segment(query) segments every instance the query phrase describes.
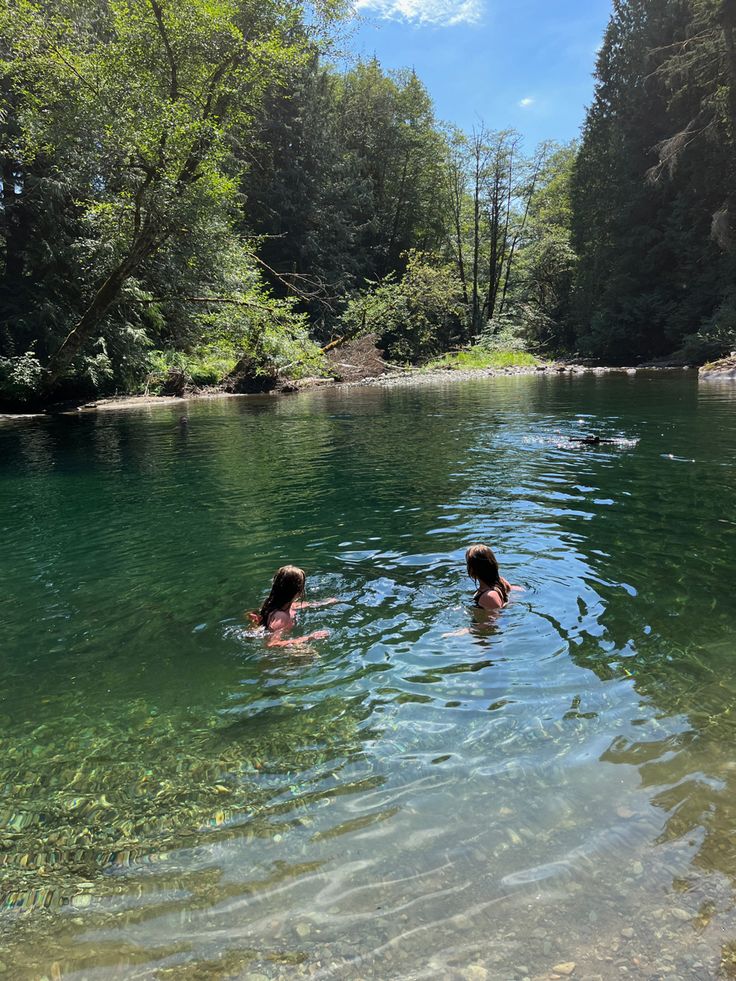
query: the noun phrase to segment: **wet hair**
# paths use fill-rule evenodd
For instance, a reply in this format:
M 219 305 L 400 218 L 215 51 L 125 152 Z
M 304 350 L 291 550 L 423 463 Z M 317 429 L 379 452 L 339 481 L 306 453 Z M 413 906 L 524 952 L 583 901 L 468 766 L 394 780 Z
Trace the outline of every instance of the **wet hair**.
M 273 578 L 270 592 L 262 606 L 259 613 L 262 626 L 268 628 L 268 622 L 272 614 L 278 611 L 304 593 L 306 578 L 304 571 L 297 567 L 289 565 L 279 568 Z
M 489 588 L 498 590 L 505 604 L 508 600 L 509 592 L 504 580 L 500 577 L 498 562 L 491 548 L 483 544 L 474 544 L 467 549 L 465 558 L 469 576 L 475 580 L 484 582 Z

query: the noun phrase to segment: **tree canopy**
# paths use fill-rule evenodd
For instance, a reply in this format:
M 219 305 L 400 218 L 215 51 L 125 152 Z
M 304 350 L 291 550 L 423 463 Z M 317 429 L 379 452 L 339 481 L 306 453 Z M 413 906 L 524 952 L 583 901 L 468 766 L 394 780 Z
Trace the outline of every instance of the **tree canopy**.
M 513 335 L 512 344 L 621 362 L 660 356 L 681 348 L 701 358 L 736 344 L 736 0 L 616 0 L 598 58 L 594 96 L 578 143 L 527 148 L 519 132 L 481 122 L 468 134 L 437 121 L 430 95 L 414 71 L 386 72 L 375 58 L 338 69 L 329 61 L 334 29 L 351 5 L 339 0 L 10 0 L 0 10 L 0 396 L 15 399 L 138 390 L 168 363 L 207 377 L 244 359 L 264 372 L 320 370 L 318 344 L 359 329 L 362 316 L 384 325 L 383 346 L 401 361 L 418 361 L 450 347 Z

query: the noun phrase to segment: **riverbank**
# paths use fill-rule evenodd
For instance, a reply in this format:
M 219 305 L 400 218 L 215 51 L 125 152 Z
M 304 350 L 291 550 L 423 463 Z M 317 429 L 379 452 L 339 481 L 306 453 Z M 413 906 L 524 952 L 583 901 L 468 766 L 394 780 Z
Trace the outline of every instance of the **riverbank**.
M 679 372 L 690 370 L 681 368 L 641 366 L 587 366 L 578 364 L 550 363 L 531 366 L 519 366 L 504 368 L 472 369 L 419 369 L 401 374 L 389 373 L 359 382 L 345 383 L 350 385 L 373 386 L 413 385 L 432 384 L 439 382 L 472 380 L 487 377 L 503 377 L 528 375 L 567 376 L 590 375 L 600 376 L 612 374 L 635 375 L 639 373 L 650 373 Z
M 268 392 L 256 393 L 261 398 L 292 395 L 321 388 L 340 389 L 371 387 L 419 386 L 452 383 L 479 379 L 535 375 L 539 376 L 626 375 L 693 372 L 698 369 L 669 366 L 593 366 L 555 362 L 502 368 L 481 368 L 463 369 L 455 368 L 409 369 L 393 368 L 380 375 L 350 380 L 310 377 L 296 381 L 286 380 Z M 105 412 L 168 406 L 185 406 L 190 402 L 195 402 L 254 397 L 253 393 L 241 393 L 228 391 L 218 388 L 185 392 L 182 396 L 132 395 L 112 396 L 77 404 L 52 405 L 42 412 L 14 413 L 0 413 L 0 422 L 42 418 L 54 415 L 76 415 L 80 413 Z

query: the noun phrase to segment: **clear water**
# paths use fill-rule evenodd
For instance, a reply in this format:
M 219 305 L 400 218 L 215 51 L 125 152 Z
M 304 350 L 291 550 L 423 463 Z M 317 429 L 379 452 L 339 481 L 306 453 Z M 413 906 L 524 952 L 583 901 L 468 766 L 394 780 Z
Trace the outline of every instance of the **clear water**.
M 290 399 L 244 399 L 190 404 L 185 427 L 178 407 L 0 424 L 0 619 L 0 874 L 2 967 L 12 978 L 346 978 L 547 978 L 557 965 L 575 963 L 575 977 L 707 978 L 734 968 L 736 845 L 736 386 L 700 385 L 691 374 L 504 379 L 442 385 L 318 392 Z M 332 632 L 301 658 L 246 633 L 244 611 L 257 605 L 275 568 L 288 560 L 308 569 L 310 596 L 340 596 L 342 605 L 306 613 L 303 626 Z M 494 624 L 469 609 L 472 585 L 463 575 L 462 551 L 474 539 L 493 543 L 508 577 L 526 588 Z M 594 429 L 621 442 L 583 448 L 568 437 Z

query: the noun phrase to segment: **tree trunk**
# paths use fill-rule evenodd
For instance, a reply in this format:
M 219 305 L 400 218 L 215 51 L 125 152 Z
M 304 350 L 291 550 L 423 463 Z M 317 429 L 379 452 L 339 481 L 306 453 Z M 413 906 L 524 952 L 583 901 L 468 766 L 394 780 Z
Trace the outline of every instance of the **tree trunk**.
M 461 175 L 459 166 L 453 176 L 452 192 L 453 215 L 455 230 L 458 270 L 463 292 L 463 302 L 467 308 L 469 302 L 462 236 L 462 202 L 464 189 L 461 185 Z
M 721 10 L 721 19 L 723 27 L 726 52 L 726 60 L 728 76 L 728 104 L 732 139 L 736 140 L 736 0 L 723 0 Z
M 8 149 L 18 136 L 16 97 L 7 78 L 0 84 L 0 102 L 5 108 L 5 118 L 0 135 L 0 143 L 5 149 L 0 152 L 0 179 L 2 183 L 2 237 L 4 241 L 4 273 L 0 285 L 3 300 L 10 296 L 18 296 L 20 280 L 24 269 L 24 255 L 26 222 L 22 213 L 23 209 L 24 172 L 21 164 L 12 157 Z
M 472 330 L 474 338 L 480 331 L 479 277 L 480 243 L 480 185 L 481 167 L 480 146 L 476 143 L 475 152 L 474 193 L 474 219 L 473 242 L 473 269 L 472 292 Z
M 736 0 L 722 0 L 721 11 L 721 21 L 723 29 L 726 55 L 728 102 L 731 144 L 729 183 L 726 205 L 728 220 L 728 231 L 725 240 L 730 252 L 736 247 L 736 161 L 735 157 L 736 153 Z
M 505 309 L 512 267 L 518 244 L 525 231 L 533 199 L 545 157 L 541 156 L 535 161 L 535 168 L 528 191 L 524 213 L 521 225 L 514 236 L 508 258 L 503 288 L 499 310 L 499 315 L 502 315 Z
M 69 333 L 49 362 L 46 375 L 46 388 L 52 387 L 81 350 L 103 318 L 118 299 L 123 286 L 139 267 L 144 260 L 155 254 L 162 244 L 166 236 L 155 229 L 150 222 L 144 225 L 134 239 L 126 256 L 108 276 L 99 288 L 81 318 Z
M 488 320 L 492 321 L 495 315 L 499 278 L 497 274 L 500 221 L 500 182 L 498 169 L 495 171 L 490 215 L 491 237 L 489 265 L 489 275 L 487 301 L 487 308 Z
M 3 293 L 18 295 L 24 267 L 24 251 L 26 234 L 26 225 L 23 214 L 23 194 L 21 170 L 20 165 L 8 158 L 4 158 L 1 171 L 5 246 L 5 264 Z
M 409 153 L 407 152 L 404 159 L 403 168 L 399 188 L 392 226 L 392 230 L 387 252 L 387 256 L 390 267 L 394 268 L 394 252 L 396 241 L 398 237 L 400 222 L 402 216 L 404 199 L 408 174 L 409 160 Z

